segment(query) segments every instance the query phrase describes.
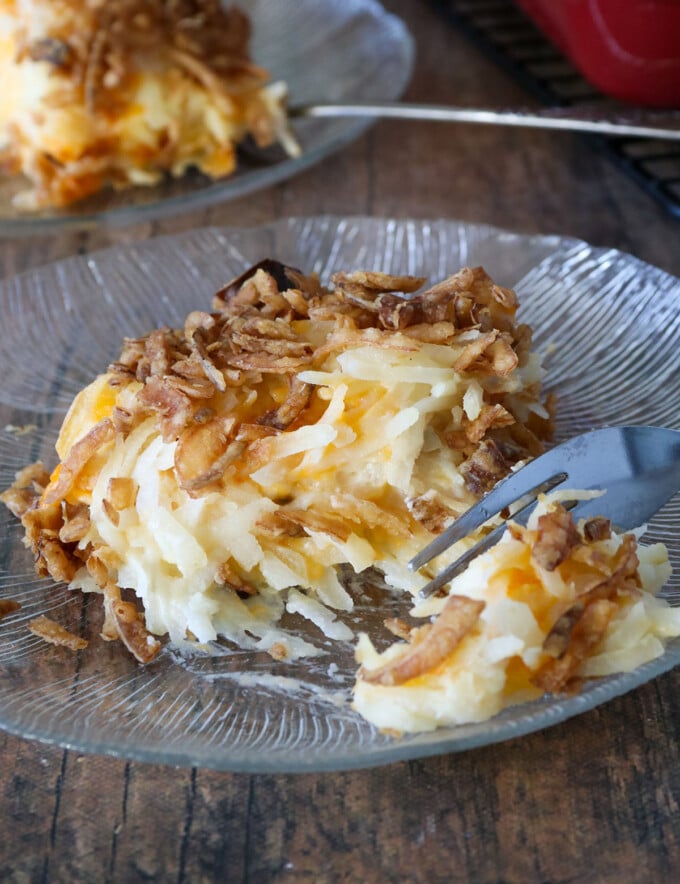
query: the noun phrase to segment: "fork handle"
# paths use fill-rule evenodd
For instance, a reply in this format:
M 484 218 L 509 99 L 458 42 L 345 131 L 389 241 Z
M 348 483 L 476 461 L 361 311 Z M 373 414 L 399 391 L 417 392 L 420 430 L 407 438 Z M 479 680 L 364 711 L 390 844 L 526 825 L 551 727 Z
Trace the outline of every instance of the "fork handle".
M 291 107 L 289 111 L 290 117 L 309 118 L 367 117 L 510 126 L 641 138 L 660 138 L 680 141 L 680 113 L 672 111 L 666 112 L 650 111 L 630 112 L 614 114 L 591 109 L 585 110 L 554 108 L 543 110 L 469 108 L 427 104 L 354 102 L 350 103 L 315 103 Z

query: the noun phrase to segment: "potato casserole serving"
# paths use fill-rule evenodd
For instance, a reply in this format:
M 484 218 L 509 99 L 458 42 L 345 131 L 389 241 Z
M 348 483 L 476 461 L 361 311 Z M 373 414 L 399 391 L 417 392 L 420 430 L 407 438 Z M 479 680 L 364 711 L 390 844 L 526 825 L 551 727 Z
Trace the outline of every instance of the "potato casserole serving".
M 250 60 L 248 49 L 250 25 L 246 14 L 237 8 L 227 8 L 215 0 L 0 0 L 0 160 L 7 174 L 24 174 L 31 186 L 17 195 L 15 205 L 26 210 L 65 206 L 108 187 L 120 188 L 158 183 L 165 175 L 179 177 L 192 167 L 215 179 L 231 174 L 236 168 L 236 146 L 249 134 L 261 148 L 279 142 L 293 155 L 300 150 L 287 127 L 284 83 L 268 83 L 268 73 Z
M 359 637 L 355 709 L 387 730 L 414 731 L 488 718 L 510 702 L 577 689 L 583 679 L 631 668 L 662 653 L 662 638 L 680 633 L 680 615 L 656 595 L 670 573 L 663 546 L 642 547 L 634 534 L 617 535 L 603 518 L 576 525 L 558 493 L 543 499 L 526 528 L 511 524 L 502 541 L 474 562 L 442 595 L 422 602 L 417 594 L 443 562 L 465 549 L 466 540 L 417 574 L 408 570 L 407 561 L 510 471 L 541 452 L 551 432 L 554 401 L 541 393 L 541 359 L 531 348 L 531 329 L 516 322 L 516 293 L 495 283 L 482 268 L 465 268 L 428 288 L 424 278 L 358 270 L 334 273 L 330 285 L 276 261 L 264 260 L 217 292 L 210 312 L 192 311 L 181 329 L 162 328 L 125 342 L 119 359 L 77 396 L 64 420 L 56 448 L 61 462 L 51 474 L 40 463 L 24 469 L 2 499 L 22 521 L 40 574 L 104 597 L 104 639 L 121 640 L 141 663 L 151 662 L 165 637 L 182 648 L 205 649 L 219 637 L 284 661 L 323 651 L 279 625 L 285 611 L 306 617 L 326 638 L 349 642 L 355 634 L 337 614 L 351 610 L 355 600 L 338 576 L 338 566 L 379 571 L 390 588 L 413 596 L 412 620 L 385 621 L 398 640 L 380 654 L 367 634 Z M 31 627 L 54 642 L 67 643 L 46 621 Z

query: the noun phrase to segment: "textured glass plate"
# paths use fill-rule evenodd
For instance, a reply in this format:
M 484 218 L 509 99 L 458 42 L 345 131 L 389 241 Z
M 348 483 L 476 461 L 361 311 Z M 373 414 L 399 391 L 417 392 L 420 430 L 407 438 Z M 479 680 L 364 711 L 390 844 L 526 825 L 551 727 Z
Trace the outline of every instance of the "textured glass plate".
M 270 72 L 272 80 L 282 80 L 288 84 L 291 105 L 322 101 L 390 101 L 399 97 L 409 80 L 413 62 L 413 42 L 404 24 L 374 0 L 242 0 L 238 4 L 249 12 L 252 24 L 252 58 Z M 286 159 L 281 151 L 272 151 L 268 160 L 248 152 L 240 152 L 239 166 L 235 174 L 218 182 L 196 173 L 152 187 L 138 187 L 119 192 L 105 192 L 67 209 L 28 214 L 12 208 L 12 196 L 26 187 L 25 179 L 0 179 L 0 234 L 17 235 L 67 227 L 90 228 L 100 225 L 121 226 L 201 208 L 220 202 L 235 199 L 295 175 L 359 136 L 371 124 L 364 120 L 339 119 L 335 120 L 300 120 L 293 124 L 304 151 L 300 158 Z
M 334 269 L 366 267 L 440 278 L 462 265 L 483 264 L 496 279 L 519 290 L 522 318 L 535 326 L 537 347 L 549 348 L 547 387 L 559 392 L 558 440 L 605 424 L 632 423 L 680 426 L 679 280 L 622 253 L 556 237 L 515 235 L 487 227 L 446 221 L 312 218 L 285 221 L 252 230 L 207 229 L 69 259 L 0 284 L 0 486 L 8 485 L 16 468 L 39 457 L 54 464 L 53 442 L 69 399 L 117 354 L 122 336 L 139 334 L 161 324 L 180 324 L 188 310 L 207 307 L 214 289 L 263 256 L 272 256 L 327 277 Z M 589 684 L 579 697 L 540 701 L 508 709 L 492 721 L 396 739 L 380 733 L 352 712 L 348 699 L 355 669 L 350 644 L 326 645 L 315 627 L 292 621 L 289 626 L 328 651 L 325 655 L 292 664 L 275 663 L 268 656 L 225 648 L 217 655 L 185 660 L 168 648 L 147 668 L 140 667 L 116 644 L 98 640 L 102 601 L 35 578 L 17 523 L 3 510 L 0 517 L 0 597 L 18 598 L 24 608 L 0 624 L 0 725 L 12 732 L 81 749 L 161 762 L 253 771 L 300 771 L 360 767 L 487 744 L 540 729 L 591 708 L 654 677 L 680 661 L 680 642 L 672 642 L 663 657 L 631 673 Z M 77 655 L 45 644 L 27 631 L 26 622 L 42 612 L 91 639 L 89 648 Z M 346 621 L 381 636 L 385 607 L 374 613 L 378 599 L 392 611 L 401 605 L 364 579 L 356 582 L 357 607 Z M 667 542 L 677 572 L 666 592 L 675 605 L 680 603 L 680 508 L 676 500 L 654 520 L 650 534 Z

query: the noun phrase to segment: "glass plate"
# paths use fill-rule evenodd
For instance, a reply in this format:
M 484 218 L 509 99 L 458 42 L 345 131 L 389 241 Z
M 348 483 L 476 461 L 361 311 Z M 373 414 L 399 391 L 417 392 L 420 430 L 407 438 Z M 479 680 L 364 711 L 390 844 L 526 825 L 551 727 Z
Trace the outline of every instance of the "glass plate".
M 322 101 L 390 101 L 399 98 L 411 76 L 414 52 L 413 41 L 402 20 L 386 12 L 377 0 L 244 0 L 239 4 L 249 12 L 252 24 L 252 58 L 270 72 L 272 80 L 282 80 L 288 84 L 291 105 Z M 107 191 L 68 208 L 28 214 L 12 208 L 12 196 L 27 186 L 23 178 L 0 178 L 0 234 L 13 235 L 36 233 L 58 228 L 92 228 L 100 225 L 121 226 L 202 208 L 215 203 L 232 200 L 291 177 L 357 138 L 371 123 L 365 120 L 340 119 L 336 120 L 299 120 L 293 124 L 304 151 L 298 159 L 283 158 L 283 151 L 271 150 L 268 158 L 241 150 L 236 174 L 217 182 L 196 172 L 152 187 L 138 187 L 118 192 Z
M 623 423 L 680 426 L 679 280 L 628 255 L 553 236 L 525 236 L 465 223 L 320 217 L 288 220 L 251 230 L 205 229 L 69 259 L 1 283 L 0 292 L 0 486 L 9 484 L 16 469 L 40 456 L 53 465 L 52 443 L 71 397 L 117 355 L 121 339 L 159 326 L 180 324 L 188 310 L 206 307 L 217 287 L 265 255 L 328 276 L 334 269 L 366 267 L 441 278 L 462 265 L 483 264 L 496 279 L 519 290 L 522 318 L 533 323 L 538 348 L 549 348 L 547 387 L 559 393 L 558 440 L 600 425 Z M 222 648 L 214 656 L 183 659 L 169 647 L 147 668 L 140 667 L 117 644 L 100 641 L 101 601 L 36 578 L 17 523 L 3 508 L 0 518 L 0 596 L 19 599 L 23 610 L 0 623 L 0 726 L 21 735 L 89 751 L 166 763 L 251 771 L 303 771 L 354 768 L 488 744 L 543 728 L 598 705 L 668 670 L 680 660 L 680 641 L 671 642 L 663 656 L 633 672 L 590 683 L 580 695 L 566 700 L 549 699 L 507 709 L 491 721 L 395 739 L 379 732 L 352 711 L 349 701 L 355 666 L 350 644 L 327 645 L 315 627 L 294 622 L 288 625 L 327 651 L 321 656 L 288 665 L 251 652 Z M 354 580 L 357 606 L 346 622 L 379 635 L 385 612 L 401 605 L 367 578 Z M 76 654 L 47 645 L 27 632 L 26 621 L 43 612 L 91 640 L 89 648 Z M 650 537 L 666 541 L 677 573 L 665 591 L 674 604 L 680 604 L 680 507 L 676 499 L 651 523 Z

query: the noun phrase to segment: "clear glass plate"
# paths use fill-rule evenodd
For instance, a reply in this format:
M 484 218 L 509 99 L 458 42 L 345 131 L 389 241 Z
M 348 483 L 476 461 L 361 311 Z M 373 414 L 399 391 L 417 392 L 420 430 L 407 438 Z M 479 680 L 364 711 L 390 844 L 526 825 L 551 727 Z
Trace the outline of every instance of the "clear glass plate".
M 680 280 L 625 254 L 554 236 L 526 236 L 459 222 L 320 217 L 288 220 L 251 230 L 205 229 L 65 260 L 0 284 L 0 487 L 8 485 L 16 469 L 39 457 L 54 464 L 53 441 L 70 398 L 117 355 L 121 339 L 164 324 L 180 324 L 188 310 L 207 307 L 215 289 L 264 255 L 328 276 L 334 269 L 365 267 L 441 278 L 461 266 L 483 264 L 496 279 L 519 290 L 522 318 L 535 326 L 537 347 L 549 348 L 547 386 L 559 394 L 558 440 L 606 424 L 639 423 L 680 427 L 680 353 L 678 349 Z M 0 517 L 0 596 L 18 599 L 24 608 L 0 624 L 0 726 L 14 733 L 89 751 L 180 765 L 197 764 L 221 769 L 277 772 L 353 768 L 478 746 L 538 730 L 593 707 L 662 673 L 680 662 L 680 641 L 671 642 L 663 656 L 633 672 L 588 684 L 581 695 L 565 700 L 550 699 L 509 708 L 491 721 L 395 739 L 378 732 L 350 709 L 350 692 L 355 667 L 351 644 L 327 644 L 316 628 L 293 620 L 287 625 L 326 650 L 326 655 L 285 665 L 266 656 L 224 647 L 211 656 L 183 659 L 169 647 L 148 668 L 139 667 L 117 644 L 100 641 L 101 601 L 36 578 L 17 523 L 3 508 Z M 404 606 L 365 577 L 354 580 L 357 606 L 346 622 L 377 634 L 387 611 Z M 47 645 L 27 632 L 26 622 L 43 612 L 91 640 L 89 648 L 76 654 Z M 650 538 L 665 540 L 677 571 L 665 594 L 680 605 L 680 502 L 676 499 L 651 523 Z
M 282 80 L 288 84 L 291 105 L 322 101 L 390 101 L 399 97 L 410 79 L 414 53 L 413 41 L 402 20 L 386 12 L 377 0 L 244 0 L 239 4 L 249 12 L 252 25 L 252 58 L 270 72 L 272 80 Z M 32 213 L 20 212 L 12 206 L 12 197 L 27 186 L 22 178 L 0 178 L 0 234 L 13 236 L 67 228 L 92 228 L 100 225 L 121 226 L 202 208 L 220 202 L 235 199 L 288 178 L 314 164 L 360 135 L 371 122 L 364 120 L 341 119 L 335 120 L 299 120 L 293 125 L 304 151 L 298 159 L 285 158 L 282 150 L 271 150 L 263 155 L 241 150 L 236 174 L 217 182 L 196 172 L 152 187 L 138 187 L 118 192 L 107 191 L 69 208 Z

